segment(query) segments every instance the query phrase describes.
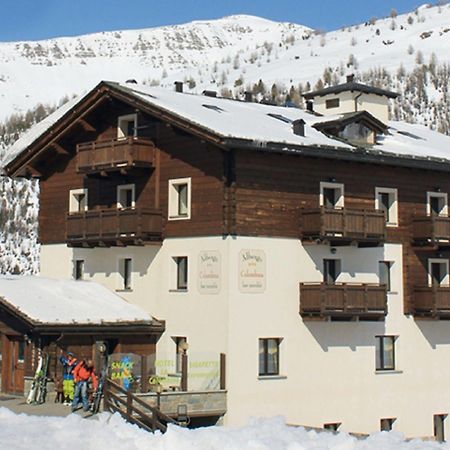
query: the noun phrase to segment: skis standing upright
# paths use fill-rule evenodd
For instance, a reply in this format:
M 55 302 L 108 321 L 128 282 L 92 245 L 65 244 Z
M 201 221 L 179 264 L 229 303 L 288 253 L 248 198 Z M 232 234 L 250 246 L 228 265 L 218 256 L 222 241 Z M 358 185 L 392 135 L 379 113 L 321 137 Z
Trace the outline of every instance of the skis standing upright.
M 43 354 L 41 353 L 38 358 L 38 362 L 29 393 L 28 394 L 26 402 L 29 404 L 33 403 L 37 400 L 36 399 L 38 388 L 39 380 L 40 378 L 43 365 Z
M 38 386 L 36 398 L 36 403 L 41 404 L 45 402 L 47 393 L 47 377 L 49 365 L 50 358 L 48 354 L 44 352 L 42 368 L 41 371 L 41 375 L 38 382 Z
M 95 414 L 99 412 L 101 400 L 103 396 L 104 388 L 106 381 L 107 374 L 108 370 L 108 358 L 106 357 L 105 363 L 100 376 L 99 379 L 97 388 L 94 394 L 93 401 L 91 409 L 92 414 Z

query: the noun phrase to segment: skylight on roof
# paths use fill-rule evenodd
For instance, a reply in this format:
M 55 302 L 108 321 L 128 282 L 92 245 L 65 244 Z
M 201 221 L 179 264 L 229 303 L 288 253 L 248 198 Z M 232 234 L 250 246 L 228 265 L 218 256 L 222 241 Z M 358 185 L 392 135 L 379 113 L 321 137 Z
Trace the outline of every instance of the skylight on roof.
M 286 123 L 292 123 L 292 120 L 280 114 L 270 113 L 266 114 L 271 117 Z
M 206 104 L 202 104 L 202 106 L 208 109 L 213 110 L 220 113 L 225 111 L 225 110 L 215 105 Z

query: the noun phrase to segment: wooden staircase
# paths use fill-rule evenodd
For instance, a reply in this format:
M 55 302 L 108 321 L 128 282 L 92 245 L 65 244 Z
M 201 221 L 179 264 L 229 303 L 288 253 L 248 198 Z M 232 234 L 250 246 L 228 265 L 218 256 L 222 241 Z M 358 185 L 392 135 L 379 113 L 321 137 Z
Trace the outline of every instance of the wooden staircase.
M 167 429 L 167 424 L 170 423 L 180 426 L 187 425 L 183 422 L 180 422 L 175 420 L 163 413 L 156 407 L 152 406 L 136 395 L 126 390 L 108 378 L 105 383 L 104 396 L 104 411 L 108 411 L 112 413 L 118 412 L 127 422 L 135 424 L 141 428 L 151 432 L 158 430 L 164 433 Z

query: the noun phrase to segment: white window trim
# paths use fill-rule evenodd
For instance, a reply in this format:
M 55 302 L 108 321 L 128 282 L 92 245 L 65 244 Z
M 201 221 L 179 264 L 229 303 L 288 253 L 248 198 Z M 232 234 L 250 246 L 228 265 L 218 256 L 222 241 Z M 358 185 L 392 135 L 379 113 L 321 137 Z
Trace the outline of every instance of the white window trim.
M 444 200 L 444 206 L 442 211 L 443 212 L 438 215 L 441 216 L 448 216 L 448 197 L 447 193 L 428 191 L 427 194 L 427 202 L 426 206 L 427 212 L 427 216 L 431 216 L 431 200 L 430 202 L 431 197 L 436 197 L 443 198 Z
M 185 178 L 173 179 L 169 180 L 168 185 L 168 220 L 189 220 L 191 217 L 191 177 Z M 187 184 L 187 215 L 178 215 L 178 193 L 175 187 L 182 184 Z
M 323 192 L 325 188 L 339 189 L 340 191 L 340 196 L 336 204 L 336 209 L 339 209 L 344 208 L 344 184 L 340 183 L 330 182 L 320 182 L 320 193 L 319 202 L 320 206 L 324 206 L 324 197 Z
M 287 379 L 287 375 L 284 373 L 283 369 L 285 366 L 284 356 L 286 352 L 285 338 L 280 336 L 265 336 L 257 338 L 257 353 L 258 357 L 257 366 L 257 380 L 278 380 Z M 259 366 L 259 341 L 262 339 L 276 339 L 279 341 L 278 346 L 278 374 L 268 375 L 260 375 L 259 372 L 260 367 Z
M 117 138 L 120 139 L 126 139 L 129 137 L 124 134 L 122 130 L 122 126 L 121 126 L 123 122 L 128 122 L 126 123 L 133 121 L 134 123 L 134 127 L 135 131 L 134 133 L 134 137 L 136 137 L 137 121 L 137 115 L 138 114 L 134 113 L 132 114 L 124 115 L 118 117 L 117 126 Z
M 394 196 L 394 200 L 392 204 L 392 213 L 388 219 L 393 219 L 386 222 L 386 226 L 391 227 L 398 227 L 398 190 L 395 188 L 379 187 L 375 187 L 375 209 L 380 210 L 380 201 L 379 196 L 383 193 L 387 193 Z
M 132 191 L 132 201 L 131 208 L 135 208 L 135 184 L 127 184 L 123 185 L 118 185 L 117 188 L 117 204 L 116 202 L 117 209 L 126 209 L 121 205 L 120 200 L 120 192 L 123 190 L 127 190 L 131 189 Z
M 189 279 L 190 275 L 190 257 L 186 254 L 178 254 L 176 255 L 172 255 L 169 260 L 170 267 L 169 268 L 169 277 L 170 275 L 169 281 L 170 285 L 169 286 L 169 292 L 188 292 L 190 283 Z M 181 258 L 183 257 L 187 258 L 187 276 L 186 274 L 187 282 L 187 288 L 178 288 L 178 264 L 176 260 L 177 258 Z
M 446 271 L 446 275 L 443 281 L 442 286 L 449 286 L 450 284 L 449 267 L 449 260 L 444 258 L 429 258 L 428 261 L 428 284 L 430 288 L 432 285 L 432 279 L 431 264 L 434 263 L 444 263 L 445 265 Z
M 81 188 L 77 189 L 71 189 L 69 192 L 69 213 L 77 213 L 79 212 L 78 203 L 75 199 L 76 194 L 77 195 L 84 194 L 85 196 L 85 204 L 84 211 L 88 211 L 88 189 L 84 188 Z
M 122 256 L 117 256 L 116 261 L 117 274 L 116 281 L 116 291 L 121 292 L 129 292 L 133 291 L 134 285 L 134 260 L 132 255 L 120 255 Z M 130 288 L 125 289 L 124 284 L 124 278 L 121 272 L 121 262 L 126 259 L 131 259 L 130 278 Z

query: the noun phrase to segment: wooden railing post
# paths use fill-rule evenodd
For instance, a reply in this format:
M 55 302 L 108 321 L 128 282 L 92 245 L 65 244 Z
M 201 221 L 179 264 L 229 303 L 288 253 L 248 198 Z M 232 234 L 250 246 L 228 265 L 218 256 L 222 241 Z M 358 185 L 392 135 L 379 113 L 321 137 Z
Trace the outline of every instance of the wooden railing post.
M 103 390 L 103 411 L 109 411 L 109 391 L 110 387 L 109 380 L 108 378 L 105 378 Z
M 224 353 L 220 353 L 220 388 L 221 390 L 225 390 L 226 388 L 226 356 Z
M 343 309 L 344 313 L 347 312 L 348 300 L 348 291 L 346 283 L 344 283 L 342 284 L 343 294 Z
M 126 395 L 126 414 L 129 420 L 131 421 L 132 419 L 132 397 L 131 392 L 128 391 Z
M 182 369 L 181 376 L 181 391 L 187 391 L 188 389 L 188 357 L 187 353 L 183 353 L 181 359 L 182 366 L 181 369 Z

